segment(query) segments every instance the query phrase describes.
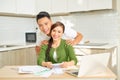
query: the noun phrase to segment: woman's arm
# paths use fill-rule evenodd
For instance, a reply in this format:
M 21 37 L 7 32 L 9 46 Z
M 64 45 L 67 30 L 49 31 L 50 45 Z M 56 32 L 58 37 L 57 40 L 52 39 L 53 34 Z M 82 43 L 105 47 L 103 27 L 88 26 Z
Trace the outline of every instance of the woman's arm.
M 64 63 L 60 66 L 63 67 L 73 66 L 77 64 L 77 60 L 73 47 L 71 45 L 67 45 L 66 43 L 65 51 L 66 49 L 66 53 L 69 59 L 69 61 L 63 62 Z
M 45 62 L 46 55 L 45 57 L 47 46 L 46 45 L 42 45 L 41 48 L 40 52 L 37 63 L 39 63 L 37 64 L 45 67 L 52 68 L 52 62 Z
M 37 63 L 38 65 L 42 65 L 42 62 L 45 62 L 45 59 L 46 47 L 44 44 L 42 47 L 41 45 L 41 51 L 40 49 L 39 55 L 37 59 Z
M 52 62 L 44 62 L 43 60 L 42 65 L 43 66 L 48 68 L 52 68 Z

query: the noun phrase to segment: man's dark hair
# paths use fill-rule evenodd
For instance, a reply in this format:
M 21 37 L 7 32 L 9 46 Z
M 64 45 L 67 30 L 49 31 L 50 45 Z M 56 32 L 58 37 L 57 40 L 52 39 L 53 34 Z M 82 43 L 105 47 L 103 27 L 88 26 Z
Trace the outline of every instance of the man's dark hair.
M 51 19 L 49 13 L 44 11 L 42 11 L 38 13 L 36 17 L 36 21 L 38 21 L 38 19 L 40 19 L 46 17 L 50 19 Z

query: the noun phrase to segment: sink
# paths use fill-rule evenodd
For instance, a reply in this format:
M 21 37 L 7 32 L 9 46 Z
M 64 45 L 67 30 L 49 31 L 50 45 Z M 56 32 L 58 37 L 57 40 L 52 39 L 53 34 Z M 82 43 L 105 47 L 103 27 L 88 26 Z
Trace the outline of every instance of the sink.
M 0 45 L 0 48 L 6 48 L 19 46 L 21 45 Z

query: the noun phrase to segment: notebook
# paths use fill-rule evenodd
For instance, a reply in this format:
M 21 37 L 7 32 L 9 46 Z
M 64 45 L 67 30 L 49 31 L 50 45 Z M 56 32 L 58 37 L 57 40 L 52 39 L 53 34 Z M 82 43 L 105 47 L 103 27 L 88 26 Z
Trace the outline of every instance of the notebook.
M 65 71 L 68 73 L 74 76 L 79 77 L 87 75 L 91 75 L 98 74 L 105 72 L 106 70 L 107 65 L 109 60 L 110 54 L 111 53 L 102 53 L 98 54 L 90 55 L 83 56 L 81 61 L 80 66 L 78 70 L 73 70 Z

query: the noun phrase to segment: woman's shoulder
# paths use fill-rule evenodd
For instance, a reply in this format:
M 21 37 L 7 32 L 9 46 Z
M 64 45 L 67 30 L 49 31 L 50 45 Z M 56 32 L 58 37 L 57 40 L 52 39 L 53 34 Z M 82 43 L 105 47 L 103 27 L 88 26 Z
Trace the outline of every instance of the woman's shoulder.
M 61 39 L 62 44 L 66 44 L 66 40 L 65 39 Z
M 71 47 L 72 46 L 68 44 L 65 39 L 62 39 L 62 44 L 67 47 Z
M 43 45 L 41 45 L 42 50 L 43 49 L 45 49 L 49 46 L 45 44 Z

